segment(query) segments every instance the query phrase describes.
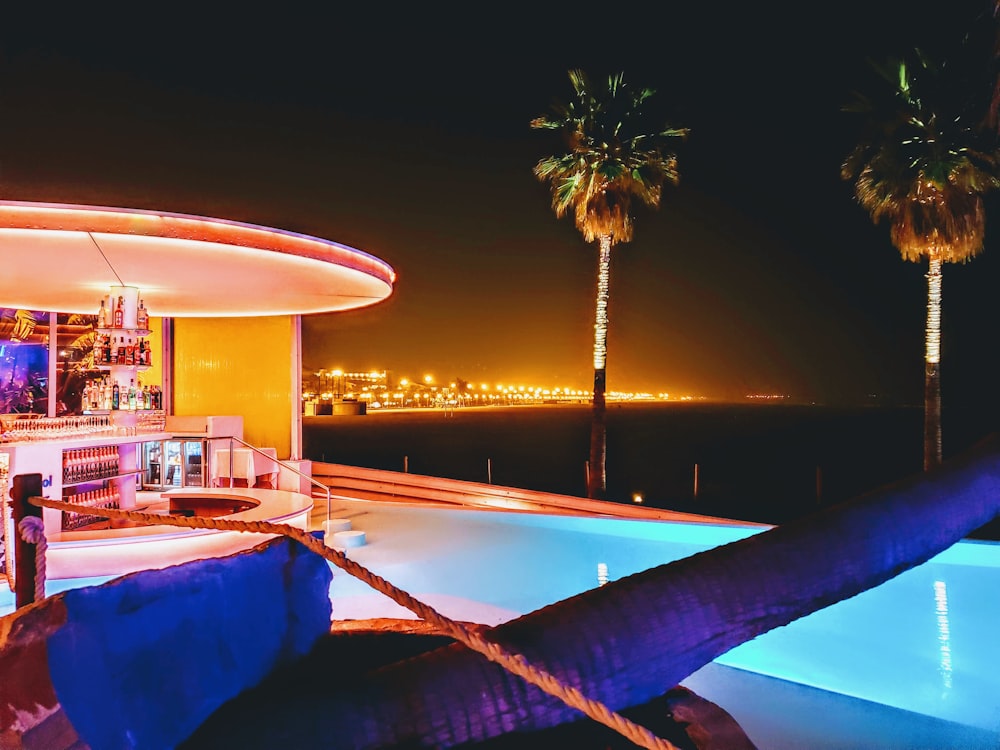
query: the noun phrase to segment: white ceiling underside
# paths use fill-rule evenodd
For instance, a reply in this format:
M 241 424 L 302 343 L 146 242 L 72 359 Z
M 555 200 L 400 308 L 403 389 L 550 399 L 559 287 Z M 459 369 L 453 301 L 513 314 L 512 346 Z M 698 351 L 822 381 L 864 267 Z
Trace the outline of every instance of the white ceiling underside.
M 392 283 L 376 274 L 335 262 L 274 250 L 182 238 L 37 228 L 0 228 L 0 307 L 93 314 L 112 285 L 136 286 L 151 315 L 169 317 L 229 317 L 334 312 L 367 306 L 384 300 L 392 293 Z

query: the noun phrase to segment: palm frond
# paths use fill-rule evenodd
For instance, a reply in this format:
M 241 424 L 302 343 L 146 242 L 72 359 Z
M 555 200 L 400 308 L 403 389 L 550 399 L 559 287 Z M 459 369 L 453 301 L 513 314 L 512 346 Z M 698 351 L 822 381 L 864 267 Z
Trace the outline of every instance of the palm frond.
M 633 220 L 631 214 L 633 198 L 654 209 L 660 205 L 663 183 L 678 184 L 677 156 L 669 147 L 671 142 L 688 136 L 688 129 L 668 126 L 651 129 L 643 106 L 656 92 L 650 88 L 632 89 L 621 72 L 611 74 L 601 88 L 595 88 L 586 73 L 575 68 L 568 73 L 575 97 L 569 103 L 555 102 L 551 114 L 537 117 L 530 122 L 532 129 L 561 130 L 567 151 L 563 154 L 542 159 L 534 167 L 535 177 L 551 186 L 553 210 L 560 219 L 572 208 L 576 226 L 588 242 L 600 236 L 611 236 L 613 243 L 628 241 L 632 238 Z
M 984 194 L 1000 186 L 1000 155 L 994 135 L 983 130 L 984 114 L 968 106 L 978 98 L 963 91 L 964 79 L 956 80 L 947 64 L 938 65 L 919 50 L 913 50 L 907 58 L 897 58 L 873 67 L 879 80 L 870 95 L 857 94 L 844 110 L 865 115 L 865 125 L 860 140 L 841 165 L 841 177 L 854 182 L 855 198 L 876 223 L 884 219 L 890 224 L 890 238 L 905 260 L 934 257 L 951 262 L 963 262 L 981 251 L 985 233 Z

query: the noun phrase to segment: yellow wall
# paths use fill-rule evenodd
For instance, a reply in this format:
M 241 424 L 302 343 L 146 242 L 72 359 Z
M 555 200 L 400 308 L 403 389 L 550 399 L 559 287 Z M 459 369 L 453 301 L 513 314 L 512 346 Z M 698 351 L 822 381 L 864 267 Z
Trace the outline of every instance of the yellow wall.
M 246 318 L 178 318 L 173 320 L 174 380 L 173 414 L 180 416 L 201 415 L 241 415 L 244 419 L 244 441 L 258 447 L 275 447 L 279 458 L 288 458 L 291 449 L 292 399 L 296 391 L 292 382 L 292 361 L 294 326 L 292 316 Z

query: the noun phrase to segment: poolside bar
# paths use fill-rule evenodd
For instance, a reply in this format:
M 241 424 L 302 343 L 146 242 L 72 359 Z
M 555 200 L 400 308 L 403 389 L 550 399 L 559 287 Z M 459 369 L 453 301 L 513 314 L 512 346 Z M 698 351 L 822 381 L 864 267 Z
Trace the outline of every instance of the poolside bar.
M 301 455 L 301 316 L 375 305 L 391 294 L 396 274 L 389 265 L 362 251 L 315 237 L 228 220 L 163 212 L 96 206 L 0 201 L 0 257 L 5 258 L 0 290 L 0 492 L 6 500 L 13 476 L 40 472 L 45 497 L 99 507 L 191 513 L 192 492 L 207 497 L 220 486 L 251 499 L 251 506 L 232 517 L 288 520 L 304 528 L 312 505 L 311 466 Z M 259 543 L 249 535 L 231 534 L 230 546 L 193 542 L 206 532 L 125 528 L 96 517 L 44 508 L 51 577 L 104 575 L 163 565 Z M 10 575 L 14 530 L 7 502 L 3 502 L 0 569 Z M 186 493 L 189 507 L 182 510 L 170 494 Z M 244 460 L 231 470 L 230 451 Z M 250 464 L 235 448 L 258 457 Z

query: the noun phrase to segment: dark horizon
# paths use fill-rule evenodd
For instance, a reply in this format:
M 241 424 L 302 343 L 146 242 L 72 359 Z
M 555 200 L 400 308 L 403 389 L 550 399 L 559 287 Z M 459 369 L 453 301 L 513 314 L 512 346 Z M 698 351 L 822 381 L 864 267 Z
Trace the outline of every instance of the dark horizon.
M 851 1 L 823 8 L 821 22 L 777 7 L 737 4 L 633 11 L 602 44 L 560 45 L 569 16 L 542 8 L 492 14 L 489 23 L 442 10 L 340 8 L 334 25 L 318 25 L 293 10 L 265 18 L 201 8 L 196 22 L 180 13 L 147 24 L 76 8 L 50 18 L 24 5 L 13 8 L 0 45 L 0 179 L 7 199 L 90 203 L 208 215 L 312 234 L 364 250 L 390 263 L 399 274 L 395 293 L 380 305 L 347 313 L 305 317 L 303 368 L 386 368 L 418 378 L 428 369 L 441 379 L 590 386 L 596 250 L 550 211 L 548 192 L 530 173 L 537 159 L 561 146 L 527 124 L 570 90 L 566 70 L 581 66 L 594 77 L 622 69 L 635 85 L 652 85 L 671 123 L 691 127 L 691 137 L 679 148 L 681 183 L 666 191 L 659 211 L 638 211 L 635 240 L 616 251 L 611 274 L 608 389 L 685 392 L 738 400 L 746 393 L 786 393 L 802 400 L 865 403 L 873 395 L 892 402 L 920 403 L 923 385 L 924 268 L 901 260 L 884 225 L 873 226 L 838 173 L 853 139 L 853 126 L 840 109 L 863 78 L 867 61 L 911 45 L 951 40 L 991 5 L 968 0 L 948 6 L 890 0 L 874 4 Z M 942 403 L 993 403 L 1000 373 L 988 332 L 997 326 L 996 196 L 989 197 L 986 248 L 980 258 L 944 271 Z

